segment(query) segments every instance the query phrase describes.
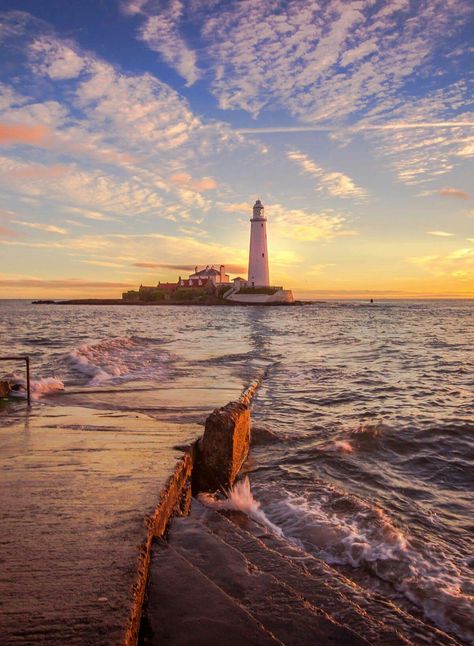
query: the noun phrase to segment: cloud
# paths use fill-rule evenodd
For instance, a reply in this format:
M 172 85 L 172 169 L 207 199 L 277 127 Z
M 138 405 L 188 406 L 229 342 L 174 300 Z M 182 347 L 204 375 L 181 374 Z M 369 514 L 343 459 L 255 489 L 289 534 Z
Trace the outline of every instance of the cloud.
M 192 191 L 201 192 L 211 190 L 217 188 L 217 182 L 211 177 L 204 177 L 200 179 L 193 179 L 189 173 L 183 172 L 173 174 L 170 178 L 171 183 L 183 188 L 188 188 L 194 190 Z
M 21 144 L 26 144 L 36 146 L 44 144 L 49 134 L 49 130 L 43 125 L 33 125 L 11 124 L 0 123 L 0 144 L 6 145 Z
M 338 123 L 323 125 L 278 126 L 260 126 L 240 128 L 236 131 L 241 134 L 284 134 L 314 132 L 332 132 L 354 134 L 367 131 L 418 130 L 443 129 L 449 128 L 454 129 L 462 127 L 474 128 L 474 120 L 457 121 L 407 122 L 379 123 L 380 124 L 361 123 L 354 126 L 342 126 Z
M 67 210 L 71 212 L 76 213 L 87 219 L 98 221 L 116 221 L 116 218 L 98 211 L 89 210 L 81 208 L 75 207 L 67 207 Z
M 101 281 L 87 280 L 80 278 L 46 279 L 29 276 L 0 277 L 0 292 L 3 297 L 18 298 L 55 298 L 59 299 L 100 297 L 105 298 L 121 298 L 122 292 L 136 287 L 133 282 L 117 281 Z
M 446 187 L 439 190 L 438 193 L 441 197 L 446 197 L 466 200 L 469 199 L 469 194 L 465 191 L 450 187 Z
M 30 165 L 15 169 L 10 172 L 10 176 L 19 179 L 35 181 L 35 180 L 56 179 L 68 173 L 69 169 L 66 165 L 60 164 L 55 164 L 50 166 L 38 165 Z
M 187 5 L 181 0 L 166 0 L 158 5 L 150 0 L 135 0 L 121 4 L 125 14 L 141 17 L 143 21 L 138 30 L 138 38 L 145 43 L 151 50 L 160 54 L 163 60 L 175 70 L 186 82 L 187 87 L 192 85 L 201 77 L 201 72 L 198 67 L 196 53 L 189 47 L 180 31 Z
M 354 233 L 345 229 L 346 217 L 342 214 L 334 212 L 330 210 L 317 213 L 310 213 L 301 209 L 287 209 L 279 204 L 273 204 L 268 206 L 268 212 L 271 213 L 271 223 L 272 239 L 277 238 L 290 239 L 305 242 L 309 242 L 321 240 L 329 240 L 335 237 Z
M 226 203 L 218 202 L 217 205 L 218 209 L 228 213 L 233 213 L 252 214 L 252 205 L 246 202 L 232 203 Z
M 82 263 L 101 267 L 116 268 L 123 268 L 125 265 L 118 263 L 108 261 L 96 260 L 81 260 Z
M 455 235 L 455 234 L 443 231 L 428 231 L 427 233 L 430 235 L 441 237 L 451 237 Z
M 0 225 L 0 238 L 10 237 L 14 237 L 18 236 L 18 232 L 15 231 L 7 227 Z
M 131 266 L 148 269 L 170 269 L 187 272 L 194 272 L 196 265 L 169 264 L 167 263 L 141 262 L 134 262 Z M 247 265 L 230 263 L 225 265 L 226 271 L 232 273 L 242 273 L 247 271 Z M 218 266 L 216 262 L 214 266 Z M 206 263 L 211 265 L 212 263 Z
M 287 157 L 301 168 L 303 172 L 310 175 L 317 180 L 317 190 L 323 190 L 333 197 L 362 199 L 366 197 L 366 191 L 355 184 L 354 180 L 343 173 L 335 171 L 328 171 L 319 166 L 305 154 L 296 150 L 287 152 Z
M 216 179 L 198 174 L 204 164 L 224 150 L 255 150 L 255 145 L 246 141 L 223 122 L 216 120 L 205 122 L 193 112 L 187 100 L 166 83 L 149 73 L 127 73 L 90 52 L 83 51 L 75 42 L 57 37 L 49 26 L 26 13 L 20 23 L 12 12 L 3 15 L 5 25 L 13 24 L 10 45 L 27 53 L 26 64 L 18 57 L 14 74 L 30 79 L 33 87 L 42 89 L 42 100 L 18 94 L 12 87 L 0 83 L 0 106 L 4 107 L 0 135 L 0 143 L 9 144 L 7 157 L 3 158 L 4 169 L 16 180 L 8 183 L 9 194 L 37 200 L 36 205 L 55 203 L 58 207 L 81 209 L 83 217 L 99 220 L 146 215 L 177 221 L 199 219 L 199 212 L 209 210 L 211 205 L 201 194 L 218 188 Z M 42 147 L 44 164 L 39 164 L 40 152 L 35 153 L 35 163 L 25 163 L 21 147 L 11 145 L 26 143 Z M 32 182 L 19 181 L 26 178 L 36 180 Z M 61 182 L 53 181 L 61 174 Z M 142 6 L 139 2 L 133 11 Z
M 147 268 L 151 269 L 162 268 L 179 270 L 188 271 L 193 271 L 195 266 L 191 265 L 182 265 L 176 264 L 178 265 L 164 263 L 144 262 L 136 262 L 131 265 L 133 266 L 143 268 Z
M 361 113 L 389 97 L 396 98 L 409 79 L 425 70 L 442 34 L 446 39 L 468 19 L 469 3 L 464 0 L 452 0 L 448 3 L 438 0 L 424 1 L 417 4 L 416 10 L 406 1 L 377 6 L 372 3 L 350 3 L 334 0 L 322 3 L 317 0 L 291 0 L 284 2 L 242 0 L 218 5 L 218 9 L 208 13 L 201 27 L 201 32 L 208 45 L 206 53 L 213 76 L 212 89 L 222 109 L 243 109 L 256 116 L 265 108 L 284 108 L 303 120 L 314 123 L 332 119 L 340 121 Z
M 46 76 L 53 80 L 66 80 L 76 78 L 87 65 L 87 59 L 75 52 L 73 48 L 64 41 L 62 42 L 52 37 L 43 36 L 34 40 L 30 46 L 29 53 L 31 60 L 31 66 L 36 73 Z
M 393 169 L 399 180 L 406 184 L 413 185 L 439 182 L 440 176 L 450 173 L 459 165 L 465 163 L 467 152 L 466 148 L 470 143 L 474 143 L 474 113 L 468 109 L 471 105 L 471 90 L 467 81 L 461 80 L 452 83 L 421 96 L 383 100 L 360 120 L 358 126 L 364 137 L 373 147 L 380 162 Z
M 5 286 L 17 286 L 21 287 L 26 286 L 42 287 L 79 288 L 112 287 L 116 287 L 120 288 L 125 287 L 130 287 L 130 283 L 124 282 L 98 281 L 85 280 L 80 278 L 60 279 L 21 278 L 0 278 L 0 285 Z
M 51 225 L 44 223 L 39 223 L 29 222 L 18 220 L 14 220 L 14 223 L 26 227 L 44 231 L 46 232 L 58 234 L 63 235 L 67 234 L 67 230 L 61 227 L 55 225 Z
M 407 258 L 408 262 L 416 265 L 431 275 L 438 277 L 449 277 L 462 282 L 467 282 L 471 284 L 474 279 L 474 248 L 470 247 L 458 249 L 446 255 L 431 255 Z

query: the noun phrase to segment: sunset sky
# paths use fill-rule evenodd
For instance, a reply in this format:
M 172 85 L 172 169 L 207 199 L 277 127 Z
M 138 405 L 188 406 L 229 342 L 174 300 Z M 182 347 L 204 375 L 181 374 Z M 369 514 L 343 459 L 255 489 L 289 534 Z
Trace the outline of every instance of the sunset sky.
M 126 289 L 178 278 L 196 265 L 225 263 L 233 275 L 246 275 L 251 208 L 257 196 L 264 202 L 268 223 L 271 280 L 307 297 L 474 296 L 474 6 L 471 0 L 360 0 L 289 0 L 0 0 L 0 298 L 118 297 Z

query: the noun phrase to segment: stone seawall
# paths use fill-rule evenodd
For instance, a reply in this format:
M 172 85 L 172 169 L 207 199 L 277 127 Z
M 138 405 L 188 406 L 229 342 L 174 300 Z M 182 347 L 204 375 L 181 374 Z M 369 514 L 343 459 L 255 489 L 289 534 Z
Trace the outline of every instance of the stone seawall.
M 242 393 L 239 399 L 213 411 L 206 419 L 204 435 L 190 446 L 167 483 L 160 496 L 160 500 L 147 528 L 147 537 L 142 550 L 135 586 L 129 622 L 124 639 L 125 646 L 135 646 L 138 642 L 140 626 L 150 563 L 150 557 L 153 540 L 162 538 L 172 517 L 188 514 L 191 506 L 192 492 L 228 489 L 234 484 L 240 470 L 248 455 L 250 444 L 250 403 L 265 375 L 251 382 L 249 387 Z
M 146 538 L 140 553 L 136 581 L 133 587 L 133 594 L 129 619 L 125 634 L 124 641 L 125 646 L 133 646 L 138 643 L 142 612 L 146 589 L 150 560 L 151 547 L 153 539 L 163 536 L 170 518 L 174 516 L 189 514 L 191 503 L 191 477 L 193 465 L 193 457 L 191 452 L 185 454 L 182 459 L 177 465 L 175 471 L 160 494 L 159 502 L 147 525 Z

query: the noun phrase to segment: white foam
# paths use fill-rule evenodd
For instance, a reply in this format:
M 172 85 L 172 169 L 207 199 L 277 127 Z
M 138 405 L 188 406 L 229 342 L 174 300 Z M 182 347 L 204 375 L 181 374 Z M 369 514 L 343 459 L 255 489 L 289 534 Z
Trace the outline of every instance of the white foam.
M 227 493 L 227 499 L 224 500 L 216 498 L 213 494 L 200 493 L 197 498 L 205 505 L 216 509 L 235 510 L 241 511 L 258 522 L 268 527 L 275 533 L 280 536 L 282 535 L 282 530 L 268 519 L 266 515 L 260 507 L 260 503 L 253 496 L 251 489 L 249 478 L 247 476 L 242 480 L 237 482 Z
M 47 377 L 37 380 L 33 380 L 31 383 L 31 398 L 34 400 L 38 400 L 41 398 L 64 390 L 64 383 L 59 378 L 53 377 Z M 18 390 L 12 390 L 11 396 L 23 399 L 27 397 L 26 384 L 25 378 L 14 373 L 10 378 L 13 383 L 22 387 Z
M 159 372 L 157 365 L 157 359 L 162 363 L 168 359 L 167 355 L 162 352 L 158 357 L 154 354 L 150 354 L 150 349 L 147 344 L 130 338 L 114 338 L 101 341 L 95 344 L 84 344 L 70 352 L 68 356 L 70 364 L 77 370 L 90 378 L 89 385 L 100 385 L 111 380 L 122 379 L 128 379 L 137 377 L 154 378 Z
M 64 390 L 64 383 L 59 379 L 55 377 L 49 377 L 32 382 L 32 395 L 33 399 L 38 399 L 44 396 L 59 392 Z
M 462 572 L 449 556 L 441 553 L 438 547 L 418 544 L 410 540 L 401 529 L 396 526 L 382 509 L 328 487 L 318 496 L 307 497 L 286 492 L 285 498 L 267 504 L 265 510 L 272 522 L 282 528 L 285 537 L 331 564 L 347 565 L 366 568 L 379 578 L 388 582 L 424 611 L 425 615 L 441 627 L 469 642 L 474 640 L 474 624 L 472 618 L 473 597 L 468 574 Z

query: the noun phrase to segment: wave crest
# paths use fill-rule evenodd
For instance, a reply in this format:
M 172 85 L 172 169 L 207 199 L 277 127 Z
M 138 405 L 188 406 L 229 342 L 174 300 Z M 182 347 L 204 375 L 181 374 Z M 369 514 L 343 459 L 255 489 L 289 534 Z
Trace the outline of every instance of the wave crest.
M 114 338 L 101 341 L 95 344 L 84 344 L 73 350 L 68 355 L 69 363 L 73 368 L 90 378 L 89 385 L 100 385 L 111 380 L 125 380 L 139 378 L 155 379 L 161 374 L 164 363 L 171 358 L 166 352 L 150 349 L 150 345 L 146 340 L 135 338 Z

